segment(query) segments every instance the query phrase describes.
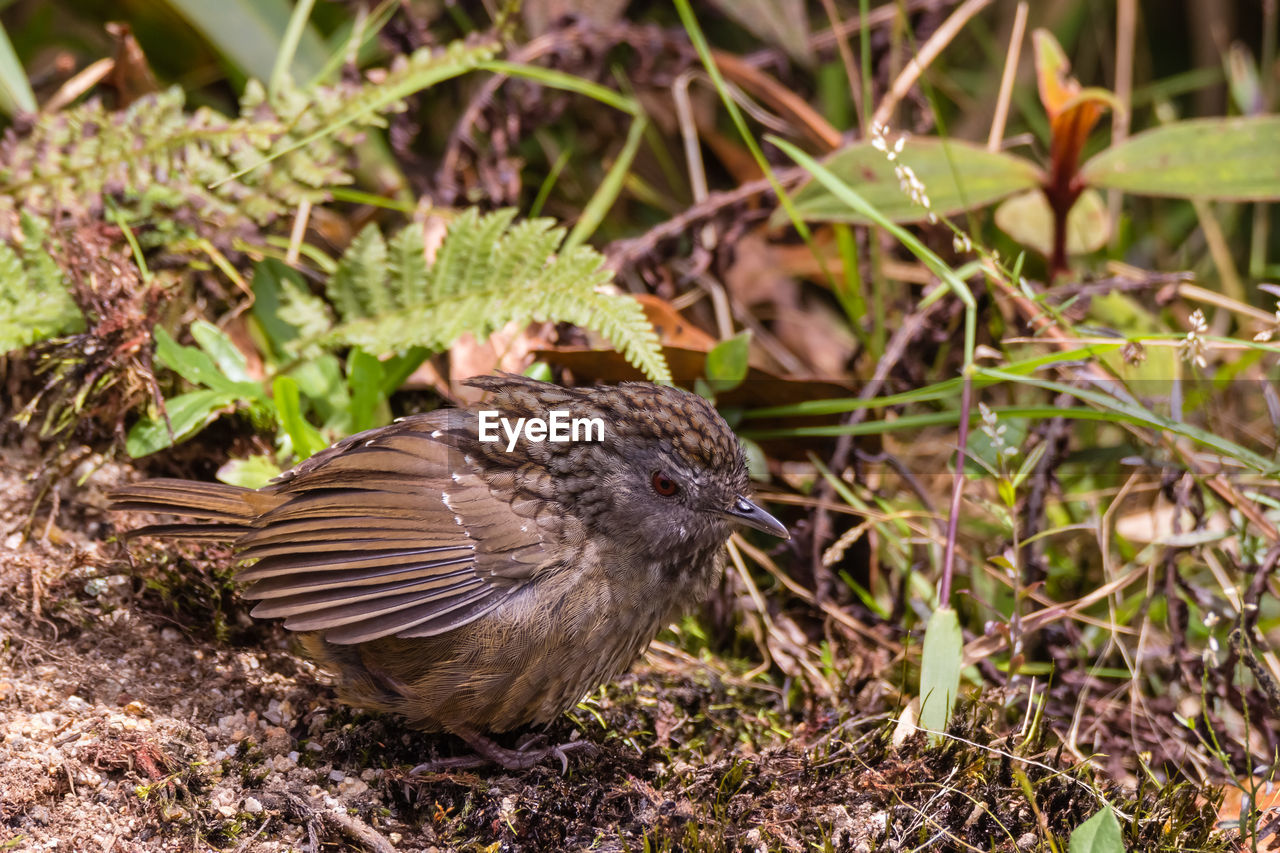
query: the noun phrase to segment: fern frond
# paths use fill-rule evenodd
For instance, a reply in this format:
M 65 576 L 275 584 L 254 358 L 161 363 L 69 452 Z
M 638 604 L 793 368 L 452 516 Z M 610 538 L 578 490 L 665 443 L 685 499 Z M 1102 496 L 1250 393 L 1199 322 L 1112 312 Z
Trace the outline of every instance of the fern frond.
M 350 183 L 344 160 L 364 128 L 384 125 L 380 113 L 395 110 L 403 96 L 469 70 L 494 54 L 493 46 L 457 44 L 441 51 L 421 50 L 374 82 L 299 89 L 285 87 L 269 101 L 265 88 L 255 80 L 245 86 L 238 117 L 229 117 L 204 107 L 186 113 L 183 93 L 178 87 L 141 99 L 120 112 L 111 112 L 95 100 L 58 113 L 40 114 L 32 128 L 22 136 L 10 129 L 0 143 L 0 220 L 21 210 L 43 216 L 98 217 L 108 196 L 128 212 L 154 213 L 165 208 L 191 231 L 219 242 L 265 225 L 305 201 L 325 202 L 330 187 Z M 258 168 L 270 160 L 272 168 Z
M 406 58 L 399 58 L 390 70 L 373 83 L 347 90 L 344 96 L 319 105 L 304 103 L 288 113 L 296 117 L 289 138 L 280 141 L 269 156 L 242 166 L 242 170 L 230 176 L 237 179 L 247 171 L 311 145 L 317 140 L 338 134 L 351 125 L 385 125 L 379 114 L 399 110 L 403 98 L 473 69 L 496 54 L 496 44 L 472 44 L 456 41 L 443 49 L 421 48 Z
M 440 351 L 466 332 L 481 338 L 513 321 L 541 321 L 570 322 L 603 335 L 653 381 L 670 381 L 670 374 L 656 336 L 637 300 L 606 290 L 613 279 L 596 250 L 582 245 L 557 255 L 566 231 L 546 218 L 513 223 L 516 212 L 507 209 L 481 216 L 472 208 L 455 219 L 430 268 L 424 262 L 421 228 L 411 225 L 391 240 L 393 261 L 388 261 L 382 236 L 369 227 L 353 242 L 330 283 L 330 295 L 343 321 L 325 337 L 326 342 L 352 345 L 377 354 L 417 347 Z
M 427 266 L 421 231 L 413 226 L 401 230 L 391 242 L 389 262 L 389 279 L 401 283 L 401 301 L 407 304 L 414 304 L 425 299 L 427 291 Z
M 81 331 L 84 327 L 84 316 L 69 293 L 66 280 L 56 261 L 44 249 L 46 230 L 45 225 L 34 217 L 24 213 L 21 218 L 23 240 L 17 249 L 0 242 L 0 355 L 60 334 Z
M 396 299 L 389 284 L 388 264 L 386 243 L 377 227 L 370 223 L 355 237 L 327 282 L 326 295 L 342 317 L 366 317 L 384 313 L 395 307 Z

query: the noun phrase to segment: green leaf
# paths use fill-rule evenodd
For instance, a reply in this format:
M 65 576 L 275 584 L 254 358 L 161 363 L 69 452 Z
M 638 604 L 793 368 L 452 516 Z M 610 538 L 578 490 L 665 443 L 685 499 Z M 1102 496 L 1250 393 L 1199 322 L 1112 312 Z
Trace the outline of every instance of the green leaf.
M 314 7 L 314 0 L 297 0 L 293 7 L 288 24 L 283 34 L 277 50 L 268 84 L 269 92 L 274 96 L 283 90 L 292 78 L 291 68 L 297 56 L 300 41 L 304 35 L 311 35 L 308 20 Z M 329 67 L 327 62 L 321 67 Z
M 749 439 L 739 438 L 746 455 L 749 475 L 752 480 L 764 483 L 769 482 L 771 477 L 769 469 L 767 456 L 759 444 Z
M 1011 483 L 1015 490 L 1021 486 L 1036 468 L 1049 446 L 1045 443 L 1040 443 L 1035 446 L 1030 453 L 1026 455 L 1012 479 Z
M 532 362 L 523 372 L 523 376 L 539 381 L 548 382 L 554 381 L 552 369 L 546 362 L 540 360 Z
M 1237 200 L 1280 200 L 1280 115 L 1236 118 L 1215 118 L 1184 121 L 1145 131 L 1095 156 L 1084 165 L 1080 174 L 1085 183 L 1096 187 L 1118 189 L 1137 194 L 1168 197 Z
M 924 264 L 965 307 L 964 336 L 964 359 L 966 365 L 972 365 L 976 343 L 976 301 L 964 278 L 908 230 L 886 218 L 883 213 L 865 199 L 862 195 L 792 143 L 774 135 L 767 135 L 767 139 L 809 172 L 829 192 L 851 210 L 855 210 L 868 221 L 885 229 Z M 942 295 L 944 289 L 936 288 L 919 305 L 926 306 Z M 683 9 L 688 0 L 677 0 L 679 7 Z
M 909 138 L 893 162 L 869 142 L 860 142 L 841 149 L 824 162 L 834 176 L 854 189 L 873 207 L 890 220 L 899 223 L 926 220 L 929 211 L 914 202 L 902 187 L 894 166 L 901 164 L 909 167 L 924 186 L 930 202 L 930 210 L 939 215 L 949 215 L 985 206 L 1013 193 L 1037 187 L 1042 179 L 1039 169 L 1029 161 L 1009 154 L 994 152 L 968 142 L 930 138 Z M 804 220 L 874 224 L 815 180 L 794 195 L 795 207 Z M 786 221 L 775 212 L 774 223 Z
M 381 391 L 383 383 L 383 365 L 378 359 L 359 348 L 354 348 L 348 358 L 347 380 L 351 395 L 349 410 L 351 419 L 350 430 L 353 433 L 364 431 L 374 426 L 377 409 L 384 400 Z
M 176 372 L 190 383 L 221 392 L 232 399 L 243 398 L 250 400 L 261 400 L 263 388 L 256 382 L 237 381 L 225 376 L 211 357 L 202 349 L 179 345 L 163 327 L 157 326 L 153 332 L 156 345 L 156 361 Z
M 919 720 L 922 727 L 935 732 L 942 732 L 946 730 L 958 692 L 963 653 L 963 639 L 956 612 L 948 606 L 942 606 L 933 613 L 926 627 L 923 648 L 920 688 L 921 708 Z M 930 735 L 930 741 L 935 743 L 940 739 L 938 735 Z
M 234 382 L 253 382 L 247 367 L 247 361 L 244 355 L 229 337 L 214 325 L 202 319 L 198 319 L 189 326 L 192 336 L 200 346 L 211 358 L 223 375 Z
M 219 468 L 216 478 L 225 483 L 246 488 L 260 489 L 282 473 L 278 465 L 269 457 L 259 454 L 243 459 L 232 459 Z
M 126 438 L 126 450 L 132 458 L 138 458 L 168 447 L 194 434 L 211 422 L 222 412 L 235 406 L 238 396 L 221 390 L 203 389 L 179 395 L 165 402 L 165 410 L 168 416 L 168 424 L 163 416 L 157 417 L 147 416 L 133 425 Z
M 232 62 L 249 76 L 262 80 L 270 78 L 290 21 L 291 4 L 278 0 L 169 0 L 170 4 L 190 22 L 192 26 Z M 300 81 L 310 81 L 325 65 L 326 57 L 323 43 L 312 27 L 306 27 L 302 32 L 290 67 L 293 79 Z
M 577 75 L 541 66 L 503 60 L 487 60 L 479 63 L 476 69 L 530 80 L 545 87 L 559 89 L 592 98 L 603 104 L 636 117 L 641 117 L 645 113 L 638 101 L 601 84 Z
M 388 397 L 404 383 L 431 354 L 428 349 L 421 347 L 411 347 L 402 354 L 394 355 L 382 361 L 382 376 L 380 392 L 384 398 Z
M 267 355 L 275 362 L 285 361 L 295 356 L 304 355 L 298 343 L 324 333 L 333 325 L 325 300 L 312 294 L 297 271 L 290 268 L 280 261 L 268 258 L 254 265 L 252 285 L 254 297 L 252 316 L 266 340 Z
M 748 330 L 719 343 L 708 352 L 705 367 L 706 375 L 714 391 L 718 393 L 730 390 L 740 385 L 747 375 L 749 350 L 751 334 Z
M 1069 843 L 1068 853 L 1125 853 L 1121 828 L 1110 805 L 1105 807 L 1072 831 Z
M 416 223 L 402 229 L 390 242 L 387 272 L 390 280 L 395 282 L 400 294 L 400 300 L 406 304 L 419 301 L 425 297 L 423 289 L 428 281 L 428 268 L 425 253 L 422 228 Z
M 995 211 L 995 223 L 1010 237 L 1048 257 L 1052 254 L 1053 232 L 1053 214 L 1043 193 L 1038 189 L 1019 194 L 1002 202 Z M 1067 218 L 1067 253 L 1074 255 L 1095 251 L 1105 246 L 1110 237 L 1111 225 L 1106 203 L 1099 192 L 1093 189 L 1085 189 L 1071 209 Z
M 288 376 L 278 376 L 273 383 L 273 394 L 279 427 L 289 436 L 294 454 L 300 462 L 327 447 L 327 443 L 316 428 L 307 422 L 301 411 L 301 403 L 298 385 L 295 380 Z
M 999 471 L 1001 467 L 1002 447 L 1020 447 L 1025 442 L 1030 424 L 1028 420 L 1020 418 L 999 418 L 996 429 L 1004 428 L 1001 434 L 1004 445 L 1000 446 L 982 429 L 974 429 L 969 433 L 967 451 L 965 455 L 965 468 L 967 476 L 980 476 L 983 471 L 990 472 Z
M 340 360 L 331 353 L 322 353 L 308 360 L 302 362 L 286 374 L 297 382 L 301 393 L 314 408 L 318 416 L 327 425 L 333 425 L 345 432 L 351 400 Z

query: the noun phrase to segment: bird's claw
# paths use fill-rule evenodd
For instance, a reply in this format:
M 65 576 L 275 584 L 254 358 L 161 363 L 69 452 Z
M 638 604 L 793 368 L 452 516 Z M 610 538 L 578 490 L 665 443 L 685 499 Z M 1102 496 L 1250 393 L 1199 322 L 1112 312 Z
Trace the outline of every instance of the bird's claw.
M 526 737 L 513 749 L 503 748 L 487 737 L 469 731 L 464 737 L 475 750 L 473 754 L 436 759 L 418 765 L 409 772 L 410 776 L 442 771 L 477 767 L 489 763 L 494 763 L 508 770 L 523 770 L 531 768 L 547 758 L 558 758 L 561 765 L 561 775 L 567 774 L 569 762 L 567 753 L 572 750 L 585 750 L 591 754 L 597 747 L 589 740 L 579 740 L 542 747 L 546 740 L 545 734 L 534 734 Z

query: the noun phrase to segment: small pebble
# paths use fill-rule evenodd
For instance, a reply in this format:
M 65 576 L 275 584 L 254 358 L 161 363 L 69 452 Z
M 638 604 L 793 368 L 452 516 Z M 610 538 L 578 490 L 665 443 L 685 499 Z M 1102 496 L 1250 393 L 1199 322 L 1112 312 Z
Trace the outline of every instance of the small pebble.
M 340 795 L 351 797 L 363 794 L 369 790 L 369 786 L 366 782 L 356 777 L 352 776 L 344 779 L 339 782 L 338 789 Z

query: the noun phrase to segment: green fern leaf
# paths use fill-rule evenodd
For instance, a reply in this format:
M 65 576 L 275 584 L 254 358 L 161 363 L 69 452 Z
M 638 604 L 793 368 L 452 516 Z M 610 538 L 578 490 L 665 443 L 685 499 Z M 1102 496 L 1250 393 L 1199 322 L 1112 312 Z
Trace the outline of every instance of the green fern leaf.
M 397 306 L 397 299 L 389 287 L 387 246 L 378 228 L 370 223 L 354 239 L 327 283 L 326 294 L 343 318 L 368 317 L 387 313 Z
M 44 249 L 46 230 L 44 224 L 34 217 L 24 214 L 21 219 L 23 242 L 17 249 L 0 242 L 0 355 L 57 335 L 81 331 L 84 327 L 84 317 L 69 293 L 64 275 L 54 259 Z
M 513 321 L 567 321 L 602 334 L 653 381 L 670 381 L 670 373 L 655 334 L 637 300 L 608 290 L 613 277 L 596 250 L 582 245 L 557 255 L 566 231 L 545 218 L 514 223 L 515 211 L 503 210 L 483 216 L 470 209 L 456 217 L 430 268 L 422 260 L 422 237 L 416 224 L 392 239 L 392 259 L 388 261 L 382 237 L 368 228 L 353 242 L 330 283 L 330 296 L 343 320 L 323 340 L 358 347 L 376 355 L 420 346 L 433 351 L 446 348 L 465 332 L 483 337 Z
M 415 224 L 401 230 L 391 242 L 388 273 L 390 278 L 392 290 L 399 294 L 398 299 L 402 304 L 416 304 L 426 297 L 427 267 L 422 229 Z

